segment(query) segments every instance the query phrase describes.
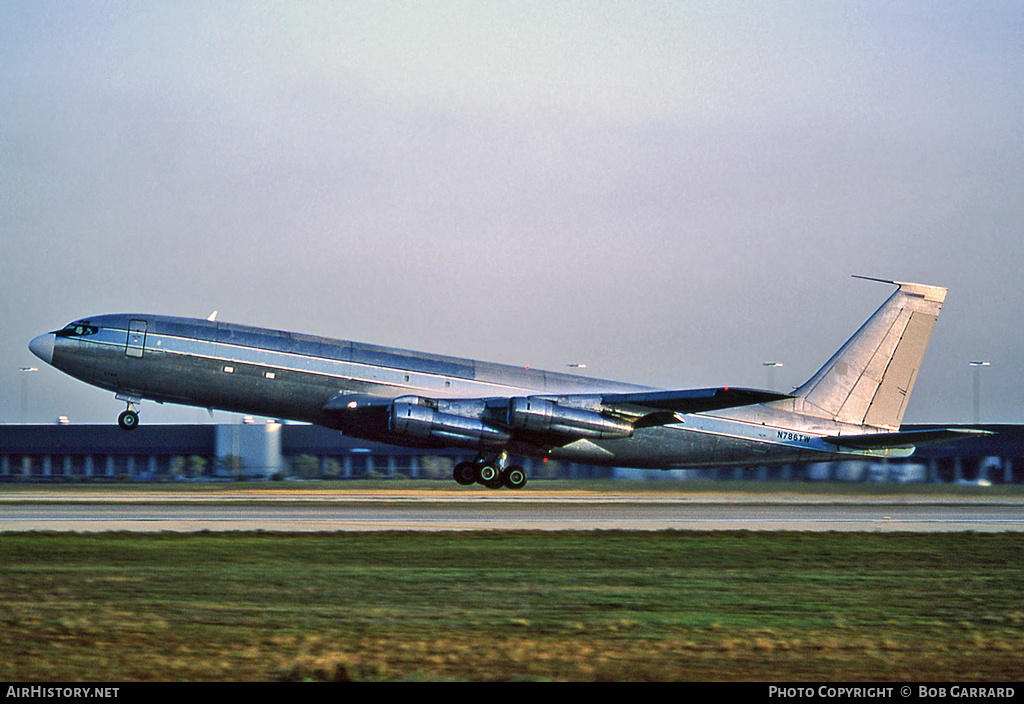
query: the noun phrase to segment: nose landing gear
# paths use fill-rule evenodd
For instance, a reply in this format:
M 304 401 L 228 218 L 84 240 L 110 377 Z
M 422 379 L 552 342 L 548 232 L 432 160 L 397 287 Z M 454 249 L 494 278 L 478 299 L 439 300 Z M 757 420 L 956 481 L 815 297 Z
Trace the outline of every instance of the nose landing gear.
M 121 428 L 126 431 L 130 431 L 138 427 L 139 419 L 138 413 L 130 406 L 118 416 L 118 423 Z

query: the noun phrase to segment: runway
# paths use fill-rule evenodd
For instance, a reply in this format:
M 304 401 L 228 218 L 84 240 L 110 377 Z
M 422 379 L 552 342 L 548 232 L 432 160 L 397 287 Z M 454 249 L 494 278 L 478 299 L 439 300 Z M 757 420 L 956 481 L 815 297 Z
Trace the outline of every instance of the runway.
M 334 532 L 356 531 L 583 530 L 699 530 L 883 532 L 1024 532 L 1024 499 L 949 499 L 924 497 L 858 498 L 810 496 L 720 495 L 561 492 L 389 491 L 229 492 L 179 493 L 155 492 L 92 493 L 53 491 L 0 495 L 0 531 L 57 531 L 80 532 L 115 531 L 153 532 L 238 531 Z

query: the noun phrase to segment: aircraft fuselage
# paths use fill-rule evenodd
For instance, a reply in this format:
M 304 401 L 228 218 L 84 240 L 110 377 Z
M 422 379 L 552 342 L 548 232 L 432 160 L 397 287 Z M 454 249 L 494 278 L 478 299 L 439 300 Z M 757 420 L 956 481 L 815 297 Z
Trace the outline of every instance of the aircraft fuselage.
M 648 387 L 572 375 L 219 322 L 163 316 L 115 314 L 80 320 L 55 333 L 48 363 L 85 382 L 115 392 L 123 401 L 136 402 L 146 399 L 298 421 L 334 428 L 353 436 L 408 446 L 437 447 L 452 444 L 484 450 L 495 443 L 483 439 L 478 444 L 461 437 L 452 442 L 394 431 L 388 401 L 409 397 L 442 400 L 443 409 L 458 416 L 484 420 L 503 417 L 509 397 L 582 397 L 655 391 Z M 626 438 L 585 437 L 562 444 L 536 446 L 509 438 L 497 443 L 519 454 L 607 465 L 658 468 L 736 466 L 824 459 L 841 454 L 819 437 L 835 430 L 835 424 L 809 423 L 782 408 L 767 405 L 685 416 L 675 423 L 633 430 Z M 331 400 L 342 398 L 343 406 L 331 408 Z

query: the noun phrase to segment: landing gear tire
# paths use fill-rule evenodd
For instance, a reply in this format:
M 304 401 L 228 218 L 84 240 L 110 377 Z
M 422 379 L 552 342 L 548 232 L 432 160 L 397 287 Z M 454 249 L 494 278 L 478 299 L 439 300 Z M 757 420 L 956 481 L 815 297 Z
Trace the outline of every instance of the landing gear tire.
M 501 474 L 501 481 L 502 485 L 510 489 L 521 489 L 527 482 L 527 474 L 525 468 L 515 465 L 506 468 Z
M 138 413 L 132 410 L 126 410 L 121 413 L 118 418 L 118 423 L 121 428 L 126 431 L 131 431 L 138 427 L 139 419 Z
M 501 472 L 493 465 L 486 463 L 478 465 L 475 469 L 476 481 L 487 488 L 500 488 L 502 484 Z
M 476 483 L 476 474 L 474 464 L 470 462 L 460 462 L 454 468 L 453 475 L 456 482 L 462 486 L 468 486 Z

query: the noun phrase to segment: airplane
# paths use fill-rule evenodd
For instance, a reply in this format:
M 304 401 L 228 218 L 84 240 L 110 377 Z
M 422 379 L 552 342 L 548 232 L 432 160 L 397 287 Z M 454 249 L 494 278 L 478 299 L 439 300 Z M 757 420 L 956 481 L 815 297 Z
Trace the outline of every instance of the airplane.
M 897 286 L 891 296 L 818 372 L 791 393 L 731 387 L 672 390 L 221 322 L 150 314 L 110 314 L 77 320 L 61 329 L 33 338 L 28 348 L 44 362 L 84 382 L 111 391 L 128 405 L 117 421 L 128 432 L 140 423 L 136 406 L 144 399 L 322 425 L 353 437 L 418 448 L 458 447 L 476 451 L 475 460 L 457 463 L 452 474 L 458 485 L 518 489 L 527 484 L 527 470 L 508 461 L 513 456 L 557 459 L 602 466 L 660 469 L 712 468 L 828 461 L 853 457 L 888 458 L 910 456 L 920 444 L 946 441 L 977 432 L 966 429 L 900 430 L 901 421 L 947 290 L 933 285 L 870 279 Z

